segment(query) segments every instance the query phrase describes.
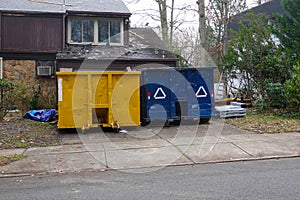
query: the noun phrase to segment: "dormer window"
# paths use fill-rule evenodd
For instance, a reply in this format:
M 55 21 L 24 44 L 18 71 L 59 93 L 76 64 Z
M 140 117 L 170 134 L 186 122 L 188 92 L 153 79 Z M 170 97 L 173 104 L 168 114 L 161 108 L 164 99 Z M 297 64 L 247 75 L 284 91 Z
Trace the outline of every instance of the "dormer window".
M 83 44 L 104 45 L 123 45 L 123 26 L 122 19 L 117 19 L 95 18 L 71 17 L 68 21 L 68 43 L 73 44 Z
M 94 21 L 92 20 L 88 20 L 72 19 L 71 22 L 71 42 L 90 42 L 88 43 L 94 42 Z

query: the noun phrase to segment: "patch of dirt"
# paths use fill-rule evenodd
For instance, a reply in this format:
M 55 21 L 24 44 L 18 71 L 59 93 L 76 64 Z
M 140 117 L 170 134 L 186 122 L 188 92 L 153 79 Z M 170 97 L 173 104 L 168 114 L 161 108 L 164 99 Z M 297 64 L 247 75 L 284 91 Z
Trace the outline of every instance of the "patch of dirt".
M 257 133 L 263 134 L 264 133 L 281 133 L 296 132 L 300 132 L 300 119 L 296 118 L 292 119 L 288 118 L 283 118 L 278 116 L 267 114 L 269 115 L 263 114 L 253 114 L 249 113 L 246 117 L 226 119 L 226 123 L 233 125 L 242 129 Z
M 36 146 L 47 146 L 56 145 L 60 144 L 61 140 L 56 128 L 56 124 L 45 123 L 43 122 L 39 122 L 27 119 L 11 118 L 6 121 L 0 121 L 0 149 L 21 148 L 28 148 Z

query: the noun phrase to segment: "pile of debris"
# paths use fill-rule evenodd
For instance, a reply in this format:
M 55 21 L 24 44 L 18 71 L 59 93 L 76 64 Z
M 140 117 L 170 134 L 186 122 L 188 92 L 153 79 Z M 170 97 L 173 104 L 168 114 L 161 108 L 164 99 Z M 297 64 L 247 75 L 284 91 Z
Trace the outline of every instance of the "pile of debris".
M 247 108 L 251 107 L 252 105 L 251 103 L 238 101 L 231 101 L 230 100 L 229 105 L 221 106 L 216 106 L 215 109 L 218 116 L 222 118 L 238 117 L 242 117 L 246 116 Z

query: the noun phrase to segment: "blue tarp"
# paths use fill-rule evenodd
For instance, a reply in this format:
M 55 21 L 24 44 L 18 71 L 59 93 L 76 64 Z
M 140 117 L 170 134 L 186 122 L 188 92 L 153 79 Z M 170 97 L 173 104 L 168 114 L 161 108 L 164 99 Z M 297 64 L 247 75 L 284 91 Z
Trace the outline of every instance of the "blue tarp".
M 28 111 L 25 115 L 24 118 L 42 122 L 49 122 L 57 113 L 58 112 L 54 109 L 47 109 L 43 110 L 32 110 Z

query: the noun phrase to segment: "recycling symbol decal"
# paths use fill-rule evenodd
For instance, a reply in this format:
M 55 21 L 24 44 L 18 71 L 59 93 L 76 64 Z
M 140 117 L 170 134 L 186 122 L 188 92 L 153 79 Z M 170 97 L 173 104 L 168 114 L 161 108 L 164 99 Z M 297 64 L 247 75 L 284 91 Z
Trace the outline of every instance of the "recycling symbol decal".
M 196 93 L 196 97 L 199 98 L 203 98 L 207 97 L 208 94 L 207 93 L 203 86 L 200 86 L 197 92 Z
M 166 95 L 164 91 L 160 86 L 156 91 L 154 95 L 154 99 L 165 99 L 166 97 Z

